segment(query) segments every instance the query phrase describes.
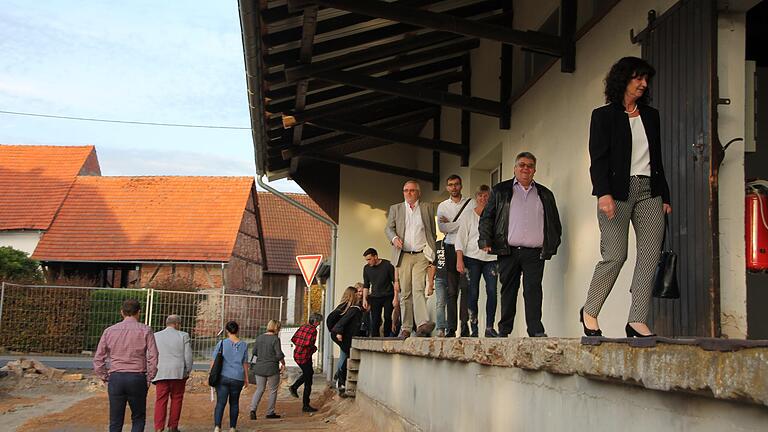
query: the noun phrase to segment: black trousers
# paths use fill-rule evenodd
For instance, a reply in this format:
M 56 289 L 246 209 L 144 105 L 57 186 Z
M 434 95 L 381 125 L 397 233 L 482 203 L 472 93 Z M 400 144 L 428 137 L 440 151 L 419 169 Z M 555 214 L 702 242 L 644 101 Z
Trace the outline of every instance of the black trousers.
M 523 281 L 523 292 L 525 304 L 525 315 L 528 335 L 532 336 L 539 333 L 544 333 L 544 327 L 541 321 L 542 313 L 542 280 L 545 261 L 540 258 L 541 248 L 517 248 L 513 247 L 510 255 L 498 255 L 499 273 L 501 281 L 501 318 L 499 322 L 499 334 L 508 335 L 513 329 L 516 312 L 517 295 L 520 287 L 521 274 Z
M 451 244 L 444 244 L 445 250 L 446 285 L 446 312 L 447 330 L 457 330 L 457 314 L 461 324 L 467 323 L 469 319 L 467 304 L 467 283 L 465 279 L 456 269 L 457 256 L 456 255 L 455 246 Z
M 291 387 L 296 391 L 302 384 L 304 385 L 303 396 L 303 406 L 306 407 L 310 406 L 310 398 L 312 387 L 313 375 L 314 373 L 312 361 L 303 364 L 299 364 L 302 374 Z
M 386 337 L 394 336 L 392 333 L 392 318 L 393 306 L 392 304 L 394 295 L 379 297 L 368 297 L 368 302 L 370 306 L 371 324 L 369 333 L 371 337 L 380 337 L 380 329 L 382 322 L 382 311 L 384 327 L 381 336 Z
M 114 372 L 109 375 L 108 384 L 109 408 L 110 417 L 109 432 L 122 432 L 125 414 L 126 404 L 130 405 L 132 425 L 131 432 L 143 432 L 145 427 L 146 411 L 146 399 L 148 388 L 146 373 L 120 372 Z

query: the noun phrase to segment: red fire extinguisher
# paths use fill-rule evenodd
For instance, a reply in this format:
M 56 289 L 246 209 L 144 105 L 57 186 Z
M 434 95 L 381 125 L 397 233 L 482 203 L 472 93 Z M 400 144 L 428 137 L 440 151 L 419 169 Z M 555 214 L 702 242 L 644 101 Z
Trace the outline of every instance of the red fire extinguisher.
M 756 180 L 747 183 L 745 202 L 746 224 L 746 261 L 748 270 L 754 272 L 768 271 L 768 181 L 762 180 Z

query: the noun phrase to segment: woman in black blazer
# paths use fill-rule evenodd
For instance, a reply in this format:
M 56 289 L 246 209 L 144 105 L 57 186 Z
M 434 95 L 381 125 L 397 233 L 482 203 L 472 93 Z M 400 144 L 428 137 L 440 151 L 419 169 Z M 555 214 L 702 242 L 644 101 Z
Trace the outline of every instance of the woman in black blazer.
M 627 337 L 645 337 L 653 335 L 647 324 L 650 310 L 653 278 L 661 247 L 665 225 L 664 214 L 671 212 L 669 190 L 662 165 L 659 112 L 648 105 L 647 87 L 656 70 L 644 60 L 634 57 L 624 57 L 613 65 L 605 80 L 605 96 L 607 105 L 594 109 L 591 120 L 589 144 L 592 194 L 598 198 L 597 215 L 601 233 L 601 249 L 602 259 L 596 266 L 584 306 L 579 313 L 585 336 L 602 336 L 597 319 L 603 304 L 611 290 L 627 257 L 629 222 L 633 226 L 637 241 L 637 257 L 631 288 L 632 302 L 625 330 Z

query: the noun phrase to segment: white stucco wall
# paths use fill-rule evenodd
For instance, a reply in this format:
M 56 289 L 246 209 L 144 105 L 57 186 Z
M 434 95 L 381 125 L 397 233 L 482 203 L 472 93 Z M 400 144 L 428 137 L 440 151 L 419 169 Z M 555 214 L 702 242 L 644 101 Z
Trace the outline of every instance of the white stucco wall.
M 490 170 L 503 163 L 503 180 L 511 178 L 515 154 L 531 150 L 538 158 L 536 179 L 554 191 L 563 224 L 562 244 L 556 256 L 545 265 L 543 319 L 548 334 L 569 337 L 581 335 L 577 313 L 585 298 L 594 267 L 600 258 L 596 205 L 589 178 L 588 131 L 591 110 L 603 104 L 603 80 L 611 65 L 622 56 L 640 56 L 640 46 L 630 43 L 628 31 L 645 29 L 648 9 L 655 9 L 660 16 L 675 0 L 651 0 L 643 2 L 622 1 L 577 42 L 576 71 L 571 74 L 561 73 L 559 61 L 526 93 L 512 107 L 511 129 L 500 131 L 498 119 L 480 115 L 472 115 L 470 167 L 459 167 L 459 157 L 445 154 L 441 155 L 441 174 L 443 182 L 449 174 L 456 173 L 463 177 L 465 193 L 469 194 L 482 183 L 487 183 Z M 402 199 L 400 188 L 403 178 L 369 171 L 342 167 L 337 291 L 361 278 L 362 252 L 368 245 L 377 248 L 384 257 L 389 257 L 389 245 L 383 235 L 387 206 Z M 720 175 L 721 286 L 724 332 L 731 337 L 744 337 L 746 328 L 745 309 L 743 210 L 743 144 L 737 143 L 730 147 Z M 719 40 L 721 95 L 733 99 L 730 106 L 720 108 L 720 135 L 724 140 L 743 135 L 743 16 L 721 19 Z M 599 317 L 605 336 L 623 337 L 630 301 L 629 288 L 635 256 L 634 234 L 630 234 L 629 256 L 625 266 Z M 485 41 L 473 53 L 473 96 L 498 99 L 499 44 Z M 431 151 L 419 151 L 415 161 L 413 148 L 389 146 L 377 150 L 377 154 L 401 166 L 412 166 L 427 171 L 431 170 Z M 544 20 L 559 2 L 516 3 L 515 28 L 537 28 L 541 21 L 526 23 L 523 19 Z M 459 114 L 457 110 L 443 109 L 442 139 L 460 143 Z M 422 182 L 423 200 L 438 201 L 446 198 L 445 191 L 432 192 L 430 183 Z M 526 335 L 521 293 L 513 336 Z M 480 288 L 480 320 L 484 322 L 485 294 Z M 432 127 L 427 124 L 422 134 L 430 138 Z M 459 86 L 453 86 L 452 91 L 459 92 Z
M 0 231 L 0 246 L 9 246 L 25 252 L 29 255 L 32 255 L 43 233 L 42 231 Z
M 747 332 L 746 305 L 746 282 L 744 181 L 745 183 L 744 160 L 744 141 L 732 143 L 728 148 L 719 173 L 720 270 L 721 274 L 721 321 L 722 333 L 731 338 L 746 338 Z M 723 146 L 734 137 L 745 137 L 745 29 L 746 17 L 744 13 L 721 13 L 718 20 L 718 63 L 719 97 L 731 99 L 730 105 L 718 105 L 718 131 Z
M 566 376 L 506 367 L 483 366 L 479 364 L 364 351 L 361 355 L 357 392 L 377 401 L 424 431 L 500 431 L 623 431 L 627 432 L 670 431 L 764 431 L 768 420 L 768 410 L 763 406 L 736 403 L 680 393 L 649 390 L 624 384 L 614 384 L 572 375 Z

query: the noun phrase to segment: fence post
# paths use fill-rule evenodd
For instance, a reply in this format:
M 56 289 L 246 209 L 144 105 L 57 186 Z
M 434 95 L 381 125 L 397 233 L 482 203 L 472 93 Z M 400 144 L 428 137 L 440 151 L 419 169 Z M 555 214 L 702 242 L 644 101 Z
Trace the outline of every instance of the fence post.
M 282 319 L 283 303 L 284 299 L 283 296 L 280 296 L 280 300 L 279 317 L 279 321 L 281 324 L 282 326 Z M 2 310 L 0 306 L 0 311 Z M 1 314 L 0 316 L 1 318 Z
M 151 319 L 153 311 L 153 305 L 154 301 L 153 296 L 153 288 L 152 290 L 151 288 L 146 290 L 147 306 L 147 313 L 145 319 L 145 324 L 151 327 L 152 323 L 152 319 Z
M 221 319 L 220 326 L 220 334 L 224 334 L 225 320 L 225 304 L 226 296 L 225 292 L 226 288 L 225 275 L 225 264 L 221 262 L 221 278 L 222 282 L 221 293 L 221 314 L 220 321 Z

